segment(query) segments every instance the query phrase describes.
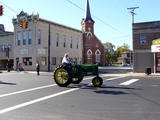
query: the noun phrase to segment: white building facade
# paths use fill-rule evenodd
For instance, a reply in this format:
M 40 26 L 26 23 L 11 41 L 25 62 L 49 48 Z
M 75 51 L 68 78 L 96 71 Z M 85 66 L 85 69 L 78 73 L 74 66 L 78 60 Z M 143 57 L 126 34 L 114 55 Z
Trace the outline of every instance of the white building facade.
M 28 14 L 21 11 L 21 13 L 16 18 L 12 20 L 14 27 L 14 69 L 16 69 L 17 68 L 19 63 L 23 66 L 24 70 L 36 70 L 36 62 L 40 63 L 40 69 L 41 71 L 45 71 L 54 70 L 54 68 L 60 65 L 63 57 L 65 53 L 69 53 L 70 58 L 77 63 L 81 63 L 82 61 L 82 31 L 63 25 L 39 18 L 39 15 L 28 15 Z

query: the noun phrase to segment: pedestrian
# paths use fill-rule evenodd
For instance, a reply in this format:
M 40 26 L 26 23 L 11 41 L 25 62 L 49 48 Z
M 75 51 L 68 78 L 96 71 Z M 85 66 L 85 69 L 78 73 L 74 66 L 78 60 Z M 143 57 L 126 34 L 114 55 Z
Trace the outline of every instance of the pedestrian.
M 20 72 L 21 70 L 21 65 L 22 64 L 18 63 L 18 67 L 17 71 Z
M 39 73 L 40 69 L 40 65 L 37 61 L 36 68 L 38 77 L 40 74 Z

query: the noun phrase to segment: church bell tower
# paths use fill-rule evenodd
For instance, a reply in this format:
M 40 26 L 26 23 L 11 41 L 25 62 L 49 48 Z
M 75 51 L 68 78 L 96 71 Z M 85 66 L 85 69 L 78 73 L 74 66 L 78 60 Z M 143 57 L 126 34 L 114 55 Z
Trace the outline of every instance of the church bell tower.
M 104 47 L 100 40 L 95 36 L 94 31 L 94 23 L 95 23 L 91 16 L 89 2 L 89 0 L 86 0 L 85 16 L 84 17 L 81 22 L 82 28 L 83 47 L 83 63 L 86 64 L 99 64 L 104 65 L 105 61 L 105 58 Z
M 90 33 L 94 34 L 94 21 L 91 16 L 89 2 L 89 0 L 86 0 L 86 4 L 85 13 L 84 19 L 83 17 L 81 24 L 82 24 L 82 31 L 85 32 L 92 32 Z

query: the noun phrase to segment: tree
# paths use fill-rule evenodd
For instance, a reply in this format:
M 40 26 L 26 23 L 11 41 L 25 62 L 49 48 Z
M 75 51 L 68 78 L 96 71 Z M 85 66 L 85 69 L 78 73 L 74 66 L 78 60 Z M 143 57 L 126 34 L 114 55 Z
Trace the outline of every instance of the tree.
M 128 48 L 130 48 L 129 45 L 128 45 L 124 43 L 122 46 L 118 46 L 116 50 L 119 58 L 121 54 L 121 53 L 126 52 L 132 51 Z
M 107 42 L 105 43 L 104 44 L 105 50 L 107 50 L 110 54 L 114 54 L 115 49 L 114 51 L 115 48 L 115 45 L 111 44 L 113 43 Z
M 111 43 L 108 42 L 104 43 L 104 44 L 106 56 L 106 64 L 109 65 L 118 60 L 117 59 L 116 55 L 117 57 L 115 49 L 115 45 L 114 45 Z

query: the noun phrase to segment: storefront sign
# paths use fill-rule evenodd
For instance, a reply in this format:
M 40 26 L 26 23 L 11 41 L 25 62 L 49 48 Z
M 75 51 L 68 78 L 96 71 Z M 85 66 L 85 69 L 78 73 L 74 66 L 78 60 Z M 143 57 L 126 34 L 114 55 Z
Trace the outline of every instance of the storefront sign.
M 151 52 L 160 52 L 160 44 L 156 44 L 158 45 L 152 45 L 151 48 Z
M 152 43 L 154 45 L 160 44 L 160 39 L 156 40 L 153 40 Z

